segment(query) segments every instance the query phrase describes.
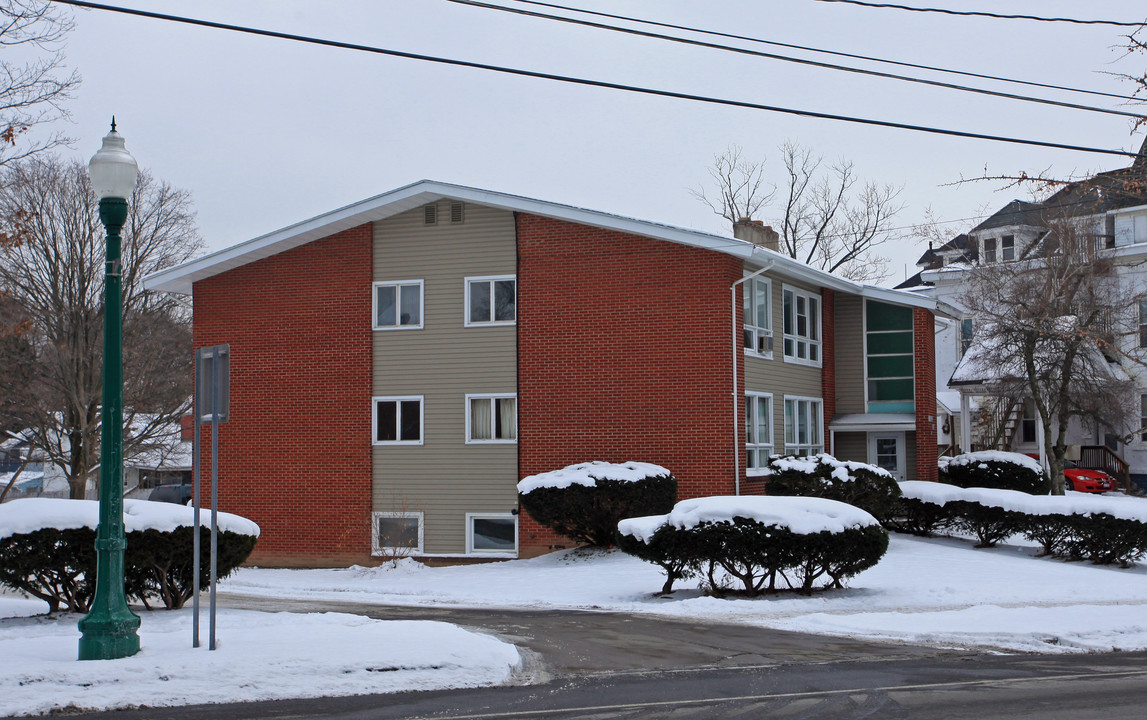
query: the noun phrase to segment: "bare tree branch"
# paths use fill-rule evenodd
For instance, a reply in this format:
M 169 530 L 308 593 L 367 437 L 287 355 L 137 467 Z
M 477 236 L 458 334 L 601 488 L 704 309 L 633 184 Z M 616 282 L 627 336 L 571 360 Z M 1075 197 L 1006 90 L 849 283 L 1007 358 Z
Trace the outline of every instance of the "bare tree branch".
M 85 486 L 98 468 L 102 379 L 103 285 L 105 238 L 85 166 L 44 155 L 9 164 L 0 170 L 0 345 L 0 408 L 12 429 L 29 431 L 31 443 L 65 474 L 75 497 L 83 497 Z M 190 195 L 142 172 L 129 204 L 129 216 L 123 232 L 124 450 L 127 455 L 166 441 L 172 425 L 186 411 L 191 389 L 190 312 L 176 297 L 144 291 L 141 280 L 146 274 L 176 265 L 189 258 L 202 246 L 195 227 Z

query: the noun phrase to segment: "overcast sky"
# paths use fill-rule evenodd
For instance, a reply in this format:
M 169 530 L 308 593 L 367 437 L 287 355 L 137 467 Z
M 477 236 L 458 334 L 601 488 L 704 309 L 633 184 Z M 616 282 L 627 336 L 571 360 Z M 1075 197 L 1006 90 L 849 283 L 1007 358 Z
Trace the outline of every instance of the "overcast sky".
M 862 178 L 904 186 L 899 226 L 914 225 L 929 206 L 943 220 L 965 219 L 1027 193 L 987 183 L 947 187 L 962 177 L 1049 169 L 1062 176 L 1127 166 L 1119 157 L 961 139 L 579 86 L 202 28 L 93 10 L 75 11 L 76 28 L 67 41 L 68 62 L 84 79 L 71 105 L 74 156 L 85 161 L 98 147 L 112 113 L 140 165 L 193 194 L 207 250 L 216 250 L 423 178 L 513 193 L 728 235 L 727 224 L 688 192 L 705 180 L 712 157 L 733 143 L 779 170 L 777 146 L 788 139 L 814 148 L 828 160 L 849 158 Z M 1144 134 L 1130 135 L 1128 119 L 879 79 L 524 17 L 437 0 L 122 0 L 122 6 L 416 53 L 819 112 L 1104 148 L 1137 150 Z M 1120 59 L 1123 28 L 951 16 L 800 0 L 567 0 L 573 6 L 801 45 L 1122 94 L 1134 89 L 1105 72 L 1143 73 L 1147 55 Z M 1141 0 L 934 0 L 906 0 L 906 4 L 1131 21 L 1147 16 Z M 1121 107 L 1118 100 L 931 74 L 936 79 L 1111 108 Z M 906 240 L 885 251 L 893 257 L 894 282 L 908 273 L 923 246 Z M 741 43 L 746 47 L 903 73 L 899 69 Z M 953 235 L 974 223 L 953 222 Z

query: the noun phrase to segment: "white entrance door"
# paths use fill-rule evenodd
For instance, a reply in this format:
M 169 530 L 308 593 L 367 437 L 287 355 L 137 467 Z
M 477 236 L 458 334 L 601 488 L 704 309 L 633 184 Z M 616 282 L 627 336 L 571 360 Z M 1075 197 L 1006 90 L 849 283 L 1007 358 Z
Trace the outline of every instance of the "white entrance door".
M 905 480 L 905 432 L 887 432 L 885 433 L 870 433 L 868 453 L 869 463 L 876 465 L 890 472 L 896 480 L 901 481 Z

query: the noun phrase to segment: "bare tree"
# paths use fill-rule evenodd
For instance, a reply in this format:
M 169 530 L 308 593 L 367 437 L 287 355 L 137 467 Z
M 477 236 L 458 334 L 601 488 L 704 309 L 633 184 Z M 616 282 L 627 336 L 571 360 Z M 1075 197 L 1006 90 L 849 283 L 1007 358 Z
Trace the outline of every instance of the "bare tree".
M 0 293 L 7 297 L 0 342 L 0 411 L 22 430 L 30 431 L 31 445 L 67 477 L 73 497 L 82 497 L 98 466 L 102 385 L 103 286 L 105 235 L 98 216 L 98 203 L 83 165 L 43 155 L 8 164 L 0 172 Z M 200 246 L 190 195 L 143 172 L 129 202 L 129 216 L 123 232 L 124 448 L 126 456 L 165 439 L 175 421 L 186 411 L 192 386 L 190 312 L 172 296 L 143 290 L 142 276 L 189 259 Z
M 73 26 L 71 17 L 56 4 L 42 0 L 1 0 L 0 5 L 0 132 L 0 166 L 59 145 L 68 140 L 61 132 L 55 130 L 34 138 L 32 131 L 41 126 L 50 125 L 69 116 L 63 105 L 80 82 L 79 74 L 66 72 L 62 47 L 63 39 Z
M 724 153 L 716 155 L 708 171 L 715 185 L 716 199 L 710 197 L 703 185 L 690 191 L 694 197 L 708 205 L 714 212 L 732 222 L 754 218 L 760 209 L 771 201 L 775 192 L 775 186 L 768 185 L 764 180 L 765 161 L 750 161 L 743 157 L 743 148 L 731 144 Z
M 893 220 L 903 207 L 898 201 L 901 188 L 869 182 L 860 184 L 851 161 L 840 160 L 829 166 L 810 149 L 787 141 L 780 147 L 783 176 L 779 184 L 767 185 L 765 181 L 765 163 L 744 160 L 740 147 L 732 146 L 723 154 L 716 157 L 710 170 L 720 202 L 714 202 L 701 187 L 692 193 L 729 222 L 747 219 L 764 210 L 773 216 L 765 219 L 780 230 L 782 252 L 809 265 L 855 280 L 878 281 L 888 276 L 887 259 L 875 251 L 891 237 Z
M 1137 329 L 1138 301 L 1147 299 L 1145 292 L 1120 283 L 1115 259 L 1098 244 L 1096 231 L 1080 219 L 1057 217 L 1046 222 L 1047 232 L 1031 251 L 1016 261 L 978 265 L 970 274 L 961 301 L 976 320 L 975 343 L 958 373 L 984 381 L 993 396 L 1030 399 L 1043 425 L 1042 442 L 1050 467 L 1054 495 L 1064 493 L 1064 470 L 1069 424 L 1074 418 L 1123 437 L 1139 425 L 1136 387 L 1122 366 L 1141 363 L 1138 341 L 1128 342 Z

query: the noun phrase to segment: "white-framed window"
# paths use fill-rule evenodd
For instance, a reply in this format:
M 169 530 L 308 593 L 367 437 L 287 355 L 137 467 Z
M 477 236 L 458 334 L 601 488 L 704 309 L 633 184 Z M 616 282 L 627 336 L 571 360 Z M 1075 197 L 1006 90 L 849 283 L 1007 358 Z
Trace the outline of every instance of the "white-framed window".
M 424 400 L 423 396 L 381 396 L 373 398 L 372 429 L 372 441 L 374 445 L 423 445 L 423 412 Z
M 824 451 L 823 436 L 823 401 L 819 398 L 791 397 L 784 397 L 785 446 L 784 454 L 789 455 L 813 455 Z
M 770 359 L 772 358 L 773 342 L 773 335 L 771 326 L 772 312 L 771 283 L 768 279 L 757 277 L 743 282 L 744 312 L 744 343 L 745 351 Z
M 466 554 L 485 554 L 516 555 L 518 550 L 517 517 L 511 513 L 466 513 Z
M 974 339 L 974 320 L 971 318 L 963 318 L 960 323 L 960 357 L 966 354 L 971 347 Z
M 1141 411 L 1140 418 L 1141 428 L 1145 429 L 1140 435 L 1140 441 L 1147 444 L 1147 394 L 1141 394 Z
M 1027 444 L 1033 444 L 1037 442 L 1037 427 L 1036 412 L 1034 403 L 1030 402 L 1025 402 L 1023 406 L 1021 421 L 1021 442 Z
M 770 457 L 773 453 L 772 410 L 772 394 L 750 392 L 745 395 L 746 411 L 746 444 L 747 458 L 746 467 L 748 475 L 760 474 L 760 471 L 766 468 Z
M 983 241 L 984 250 L 983 255 L 983 263 L 995 263 L 997 258 L 997 238 L 985 238 Z
M 783 345 L 785 361 L 816 366 L 821 366 L 821 300 L 820 295 L 787 287 L 783 287 L 783 308 L 784 336 Z
M 510 325 L 516 323 L 516 277 L 512 275 L 506 276 L 474 277 L 465 278 L 465 326 Z
M 1139 300 L 1138 305 L 1138 331 L 1139 337 L 1138 344 L 1140 348 L 1147 348 L 1147 300 Z
M 466 394 L 466 443 L 513 443 L 517 441 L 517 401 L 516 394 Z
M 407 280 L 404 281 L 373 282 L 373 330 L 418 329 L 423 328 L 423 280 Z
M 1004 261 L 1011 261 L 1015 260 L 1015 238 L 1011 235 L 1006 235 L 1001 238 L 1000 250 L 1001 260 Z
M 393 555 L 397 554 L 410 555 L 422 554 L 424 537 L 423 531 L 424 523 L 423 512 L 372 512 L 372 555 Z

